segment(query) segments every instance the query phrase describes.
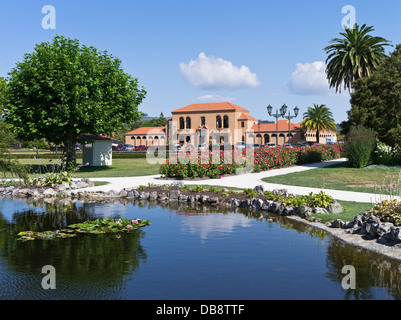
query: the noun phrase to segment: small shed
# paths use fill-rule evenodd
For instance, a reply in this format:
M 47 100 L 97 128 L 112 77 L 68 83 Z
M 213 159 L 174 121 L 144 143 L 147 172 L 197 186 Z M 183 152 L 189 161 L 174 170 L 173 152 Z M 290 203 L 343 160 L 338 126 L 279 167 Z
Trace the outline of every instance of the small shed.
M 112 166 L 112 143 L 115 139 L 100 135 L 85 135 L 79 137 L 86 141 L 83 145 L 83 157 L 82 161 L 83 165 L 92 166 Z

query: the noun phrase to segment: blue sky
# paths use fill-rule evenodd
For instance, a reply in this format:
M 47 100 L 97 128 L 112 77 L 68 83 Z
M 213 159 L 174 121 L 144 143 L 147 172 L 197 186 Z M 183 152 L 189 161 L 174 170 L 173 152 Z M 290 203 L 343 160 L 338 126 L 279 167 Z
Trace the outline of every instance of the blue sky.
M 82 44 L 92 45 L 121 59 L 126 72 L 138 78 L 140 83 L 148 92 L 147 97 L 140 106 L 140 110 L 152 116 L 157 116 L 162 112 L 169 117 L 171 111 L 192 103 L 228 101 L 249 109 L 251 115 L 264 120 L 274 120 L 267 115 L 266 106 L 270 104 L 279 109 L 284 102 L 291 109 L 298 105 L 301 114 L 296 120 L 300 121 L 307 108 L 315 103 L 327 105 L 333 113 L 336 122 L 346 121 L 346 112 L 350 107 L 348 94 L 341 95 L 329 90 L 324 76 L 325 46 L 342 31 L 343 7 L 349 4 L 355 8 L 357 23 L 375 26 L 374 35 L 381 36 L 391 41 L 394 46 L 400 43 L 401 32 L 401 2 L 393 0 L 374 1 L 368 0 L 356 1 L 318 0 L 256 1 L 216 0 L 212 1 L 156 0 L 139 1 L 133 0 L 96 1 L 56 0 L 16 0 L 10 1 L 0 0 L 0 76 L 7 77 L 7 73 L 23 58 L 24 53 L 32 52 L 36 43 L 50 40 L 57 34 L 79 39 Z M 56 11 L 56 29 L 42 29 L 42 20 L 46 15 L 41 12 L 44 5 L 52 5 Z

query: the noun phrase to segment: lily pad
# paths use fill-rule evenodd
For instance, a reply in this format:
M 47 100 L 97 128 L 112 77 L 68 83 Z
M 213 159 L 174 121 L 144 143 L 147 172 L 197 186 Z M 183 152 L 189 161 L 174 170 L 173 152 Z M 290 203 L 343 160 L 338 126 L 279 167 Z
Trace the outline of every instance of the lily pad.
M 126 219 L 112 219 L 109 218 L 105 219 L 100 219 L 88 221 L 81 223 L 70 225 L 68 227 L 73 229 L 77 232 L 82 233 L 114 233 L 129 232 L 145 226 L 151 224 L 151 222 L 147 220 L 141 219 L 132 219 L 134 220 Z
M 18 233 L 19 239 L 17 240 L 28 241 L 39 239 L 44 240 L 51 240 L 57 238 L 68 238 L 76 236 L 79 233 L 101 234 L 108 233 L 129 233 L 129 232 L 151 224 L 150 221 L 142 219 L 135 219 L 131 220 L 127 219 L 111 219 L 98 219 L 70 225 L 65 229 L 54 231 L 46 231 L 40 232 L 26 231 Z
M 76 234 L 69 231 L 65 232 L 60 231 L 62 230 L 59 230 L 55 231 L 47 231 L 39 232 L 27 231 L 21 232 L 18 234 L 19 238 L 18 240 L 27 241 L 39 239 L 44 240 L 51 240 L 57 238 L 68 238 L 76 236 Z

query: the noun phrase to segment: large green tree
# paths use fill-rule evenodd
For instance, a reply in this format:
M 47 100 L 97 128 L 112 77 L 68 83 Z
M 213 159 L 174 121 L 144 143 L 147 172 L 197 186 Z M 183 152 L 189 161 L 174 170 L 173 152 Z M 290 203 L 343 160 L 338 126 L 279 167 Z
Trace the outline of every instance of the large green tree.
M 341 87 L 350 91 L 352 87 L 352 82 L 360 78 L 369 76 L 377 69 L 381 62 L 386 56 L 384 47 L 390 45 L 388 40 L 384 38 L 370 35 L 374 30 L 372 26 L 368 27 L 365 24 L 360 27 L 356 24 L 352 29 L 347 28 L 344 32 L 340 33 L 341 38 L 335 38 L 330 41 L 330 45 L 324 48 L 328 56 L 326 60 L 327 65 L 326 70 L 327 77 L 331 88 L 335 88 L 337 92 L 341 92 Z
M 307 109 L 303 116 L 303 120 L 301 123 L 301 129 L 306 132 L 307 130 L 316 132 L 316 142 L 320 143 L 320 132 L 326 130 L 337 131 L 337 127 L 333 118 L 332 112 L 330 110 L 326 105 L 322 105 L 314 104 L 314 106 Z
M 7 84 L 5 80 L 0 77 L 0 171 L 5 175 L 10 174 L 19 178 L 23 179 L 27 179 L 27 172 L 26 167 L 22 165 L 15 159 L 10 155 L 9 149 L 15 142 L 15 135 L 11 131 L 8 124 L 3 121 L 4 105 L 5 101 Z
M 138 79 L 134 78 L 123 70 L 121 61 L 108 53 L 91 46 L 81 45 L 77 39 L 72 39 L 57 35 L 51 42 L 44 42 L 36 45 L 34 52 L 25 55 L 22 62 L 17 63 L 9 74 L 6 99 L 6 121 L 10 123 L 18 136 L 27 140 L 44 138 L 57 144 L 64 144 L 66 151 L 67 161 L 75 161 L 75 145 L 79 136 L 83 134 L 107 134 L 116 130 L 125 124 L 136 120 L 141 116 L 137 108 L 146 95 L 146 91 L 138 86 Z
M 348 111 L 348 119 L 349 125 L 362 125 L 373 130 L 378 138 L 383 142 L 392 146 L 401 146 L 401 45 L 398 45 L 393 53 L 383 61 L 377 70 L 369 77 L 360 79 L 354 82 L 354 91 L 351 95 L 351 110 Z

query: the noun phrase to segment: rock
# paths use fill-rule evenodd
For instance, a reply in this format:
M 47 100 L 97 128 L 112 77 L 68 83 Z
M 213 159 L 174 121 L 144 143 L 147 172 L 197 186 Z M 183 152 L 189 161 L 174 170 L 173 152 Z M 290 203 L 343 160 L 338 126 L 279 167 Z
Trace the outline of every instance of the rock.
M 122 197 L 127 197 L 128 196 L 128 192 L 127 191 L 123 189 L 123 190 L 120 191 L 119 196 Z
M 88 178 L 82 178 L 81 181 L 82 182 L 86 183 L 87 187 L 93 187 L 94 185 L 94 183 Z
M 178 200 L 183 201 L 187 201 L 188 200 L 188 196 L 183 194 L 181 194 L 178 196 Z
M 201 203 L 207 203 L 209 199 L 209 196 L 205 195 L 200 195 L 199 200 L 197 200 Z
M 240 203 L 239 207 L 244 208 L 249 208 L 250 206 L 250 199 L 247 199 L 240 201 Z
M 328 211 L 324 208 L 316 207 L 313 209 L 313 213 L 324 214 L 328 214 Z
M 340 219 L 335 219 L 337 220 L 332 221 L 330 227 L 335 228 L 345 228 L 346 224 L 345 222 Z
M 209 203 L 214 204 L 218 204 L 219 202 L 219 198 L 217 197 L 212 197 L 211 199 L 210 197 Z
M 253 190 L 255 191 L 259 194 L 263 194 L 264 190 L 264 189 L 263 185 L 258 185 L 254 187 Z
M 151 195 L 147 192 L 143 191 L 140 193 L 139 199 L 142 200 L 147 200 L 150 196 Z
M 176 189 L 172 189 L 174 190 L 170 190 L 169 198 L 173 200 L 178 200 L 180 194 L 180 190 Z
M 81 181 L 76 182 L 76 184 L 75 188 L 79 189 L 86 188 L 88 187 L 88 183 L 84 181 L 81 180 Z
M 290 216 L 294 214 L 294 208 L 292 207 L 284 207 L 283 211 L 282 209 L 281 215 L 286 216 Z
M 393 224 L 388 222 L 383 222 L 385 223 L 376 224 L 378 225 L 374 228 L 374 232 L 375 232 L 377 236 L 382 237 L 385 235 L 390 233 L 393 226 Z
M 149 198 L 150 200 L 154 200 L 158 199 L 158 195 L 156 191 L 154 191 L 150 193 Z
M 296 212 L 299 216 L 304 217 L 308 217 L 312 215 L 313 211 L 313 209 L 311 207 L 303 205 L 302 205 L 298 207 L 297 206 Z
M 272 201 L 266 200 L 263 204 L 261 209 L 267 211 L 269 211 L 270 206 Z
M 339 204 L 336 200 L 334 203 L 329 205 L 327 208 L 328 213 L 333 214 L 337 214 L 343 212 L 344 209 L 343 208 L 340 203 Z
M 240 202 L 239 200 L 235 198 L 231 198 L 229 201 L 229 203 L 231 206 L 232 207 L 238 207 L 240 206 Z
M 230 190 L 226 188 L 222 188 L 222 192 L 225 193 L 229 193 L 230 191 Z
M 277 210 L 279 206 L 279 204 L 275 202 L 271 202 L 269 210 L 269 212 L 275 213 Z
M 55 189 L 49 188 L 47 189 L 43 192 L 43 194 L 44 196 L 49 197 L 55 196 L 57 193 L 57 191 L 53 190 Z
M 180 182 L 174 182 L 169 185 L 172 187 L 182 188 L 184 185 L 184 183 L 179 181 Z
M 251 200 L 252 208 L 258 209 L 261 209 L 263 205 L 263 200 L 257 198 L 254 198 Z
M 169 198 L 167 194 L 165 193 L 160 193 L 162 194 L 158 194 L 158 199 L 164 201 L 164 200 L 168 200 Z
M 389 239 L 393 241 L 401 242 L 401 228 L 393 226 L 394 227 L 391 227 L 390 231 L 387 236 L 388 236 Z
M 283 205 L 279 205 L 276 209 L 276 213 L 280 214 L 280 216 L 285 208 Z

